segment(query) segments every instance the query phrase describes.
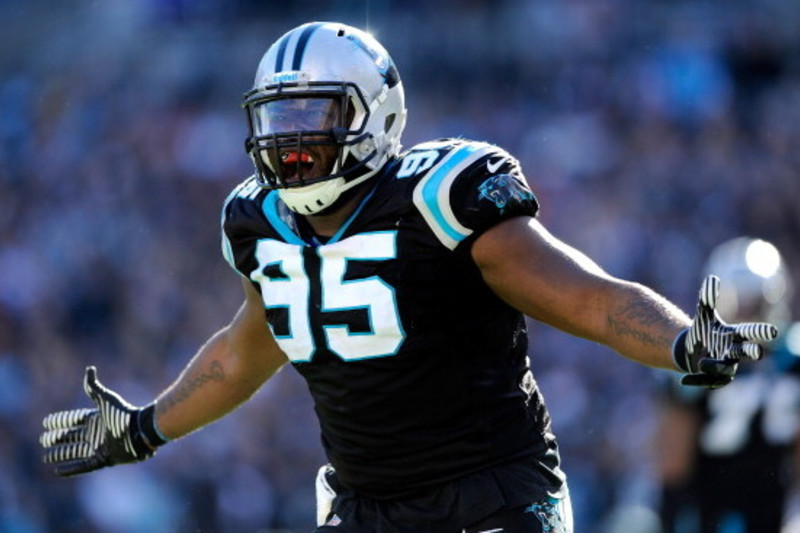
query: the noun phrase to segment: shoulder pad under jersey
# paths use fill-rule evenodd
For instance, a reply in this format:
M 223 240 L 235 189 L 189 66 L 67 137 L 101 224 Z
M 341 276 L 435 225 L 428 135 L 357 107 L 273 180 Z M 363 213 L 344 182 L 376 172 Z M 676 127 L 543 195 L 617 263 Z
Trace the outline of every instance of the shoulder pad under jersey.
M 220 220 L 221 228 L 221 242 L 223 258 L 236 270 L 235 260 L 231 244 L 231 233 L 237 233 L 237 228 L 256 222 L 258 217 L 254 217 L 260 210 L 260 206 L 263 198 L 269 191 L 258 184 L 254 176 L 250 176 L 234 188 L 223 203 Z
M 538 204 L 523 175 L 517 160 L 500 147 L 488 143 L 454 139 L 444 139 L 416 145 L 402 155 L 396 175 L 397 179 L 414 178 L 417 182 L 414 188 L 413 201 L 416 207 L 440 242 L 449 249 L 454 249 L 464 242 L 470 242 L 483 232 L 503 220 L 518 216 L 537 216 Z

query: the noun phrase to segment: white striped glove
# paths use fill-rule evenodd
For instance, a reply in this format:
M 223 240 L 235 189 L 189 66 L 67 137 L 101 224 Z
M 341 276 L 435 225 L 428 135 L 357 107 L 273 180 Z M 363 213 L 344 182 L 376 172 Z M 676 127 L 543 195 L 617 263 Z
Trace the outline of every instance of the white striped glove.
M 676 363 L 680 369 L 687 373 L 681 380 L 681 384 L 711 388 L 718 388 L 728 384 L 734 379 L 739 360 L 743 358 L 759 360 L 764 352 L 759 342 L 767 342 L 777 338 L 778 329 L 770 323 L 754 323 L 726 324 L 716 312 L 720 281 L 717 276 L 710 275 L 702 282 L 696 314 L 690 327 L 679 334 L 673 345 L 673 355 Z
M 44 449 L 43 462 L 55 465 L 55 473 L 65 477 L 86 473 L 108 466 L 145 460 L 153 456 L 157 447 L 168 442 L 156 429 L 154 417 L 155 402 L 143 408 L 133 407 L 114 392 L 103 386 L 97 379 L 95 367 L 91 366 L 86 369 L 84 380 L 84 390 L 96 405 L 95 409 L 84 408 L 52 413 L 44 418 L 43 423 L 45 430 L 40 437 L 40 442 Z

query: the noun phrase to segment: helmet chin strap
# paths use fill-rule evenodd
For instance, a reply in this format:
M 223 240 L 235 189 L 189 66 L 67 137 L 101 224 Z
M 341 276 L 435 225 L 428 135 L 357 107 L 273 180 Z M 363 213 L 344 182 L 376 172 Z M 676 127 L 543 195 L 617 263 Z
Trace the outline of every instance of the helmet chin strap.
M 354 198 L 360 194 L 363 189 L 369 187 L 369 181 L 366 179 L 355 184 L 350 185 L 346 190 L 340 192 L 339 196 L 331 205 L 316 213 L 317 216 L 332 214 L 348 203 Z
M 357 186 L 365 182 L 376 173 L 378 169 L 371 169 L 357 179 L 347 182 L 342 177 L 302 187 L 285 188 L 277 190 L 282 201 L 293 211 L 302 215 L 318 215 L 329 209 L 337 207 L 351 197 L 349 193 L 356 190 Z
M 342 177 L 332 179 L 301 187 L 281 188 L 277 190 L 282 201 L 293 211 L 302 215 L 318 215 L 340 205 L 352 196 L 348 192 L 353 190 L 377 173 L 381 165 L 384 161 L 383 154 L 374 153 L 379 145 L 373 137 L 370 136 L 357 145 L 345 147 L 342 157 L 338 158 L 331 173 L 334 174 L 341 171 L 341 163 L 348 158 L 350 152 L 357 160 L 362 160 L 370 154 L 374 154 L 373 161 L 364 163 L 362 175 L 349 181 Z
M 318 213 L 330 206 L 337 200 L 341 193 L 345 184 L 344 178 L 338 178 L 333 180 L 325 181 L 302 187 L 284 188 L 278 189 L 278 193 L 282 201 L 293 211 L 302 215 L 313 215 Z

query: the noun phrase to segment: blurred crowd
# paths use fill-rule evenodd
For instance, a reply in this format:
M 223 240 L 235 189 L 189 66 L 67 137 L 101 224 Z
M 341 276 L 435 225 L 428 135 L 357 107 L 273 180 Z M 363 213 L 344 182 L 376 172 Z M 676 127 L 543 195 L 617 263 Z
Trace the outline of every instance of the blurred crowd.
M 242 298 L 240 284 L 219 253 L 219 210 L 229 190 L 252 171 L 243 147 L 246 125 L 239 102 L 266 47 L 288 29 L 308 20 L 338 20 L 371 30 L 391 53 L 405 82 L 409 117 L 404 146 L 446 135 L 493 141 L 517 155 L 542 206 L 541 219 L 556 235 L 583 250 L 613 274 L 649 284 L 691 312 L 706 254 L 720 241 L 741 234 L 769 239 L 781 249 L 796 280 L 800 276 L 800 4 L 787 0 L 447 0 L 299 1 L 213 0 L 69 0 L 61 2 L 0 0 L 0 301 L 0 532 L 304 532 L 313 528 L 315 471 L 323 462 L 317 426 L 305 387 L 291 367 L 284 370 L 234 415 L 160 450 L 154 460 L 63 481 L 39 461 L 40 418 L 52 410 L 89 404 L 80 387 L 85 365 L 97 365 L 100 379 L 133 402 L 146 403 L 175 377 L 199 345 L 231 317 Z M 657 531 L 653 446 L 661 372 L 637 366 L 593 344 L 531 322 L 531 361 L 551 410 L 573 496 L 578 532 Z

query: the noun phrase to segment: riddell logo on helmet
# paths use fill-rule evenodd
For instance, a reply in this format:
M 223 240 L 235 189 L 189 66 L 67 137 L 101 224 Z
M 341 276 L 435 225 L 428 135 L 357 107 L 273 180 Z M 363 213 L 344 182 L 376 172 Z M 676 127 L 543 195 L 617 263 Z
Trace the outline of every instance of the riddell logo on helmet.
M 286 71 L 282 72 L 278 72 L 272 75 L 271 80 L 274 83 L 288 83 L 297 82 L 302 79 L 302 75 L 300 71 Z

